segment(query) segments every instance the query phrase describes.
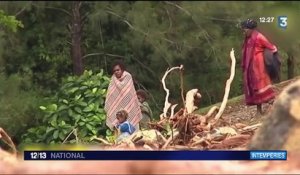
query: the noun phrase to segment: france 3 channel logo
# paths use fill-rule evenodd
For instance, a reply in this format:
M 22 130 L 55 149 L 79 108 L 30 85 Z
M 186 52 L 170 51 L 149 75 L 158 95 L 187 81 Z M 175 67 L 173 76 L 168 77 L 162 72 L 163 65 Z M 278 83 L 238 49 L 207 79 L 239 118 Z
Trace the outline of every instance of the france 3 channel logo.
M 278 27 L 282 29 L 286 29 L 288 24 L 288 17 L 286 16 L 278 16 L 277 20 L 278 18 Z

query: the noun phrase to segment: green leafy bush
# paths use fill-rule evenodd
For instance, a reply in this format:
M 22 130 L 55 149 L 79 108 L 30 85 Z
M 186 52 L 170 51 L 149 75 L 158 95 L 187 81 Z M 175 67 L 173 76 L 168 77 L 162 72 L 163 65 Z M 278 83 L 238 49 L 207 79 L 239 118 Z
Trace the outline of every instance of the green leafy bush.
M 6 15 L 4 11 L 2 10 L 0 10 L 0 26 L 5 26 L 14 32 L 16 32 L 18 27 L 19 27 L 23 28 L 24 26 L 21 21 L 17 20 L 15 16 Z
M 45 125 L 29 129 L 27 133 L 23 137 L 25 143 L 59 143 L 66 142 L 70 143 L 81 142 L 88 142 L 91 138 L 100 134 L 101 135 L 105 136 L 107 128 L 105 122 L 106 115 L 104 110 L 104 106 L 106 91 L 110 79 L 105 75 L 103 75 L 103 69 L 97 74 L 93 74 L 92 71 L 85 71 L 83 75 L 79 77 L 72 76 L 67 78 L 66 82 L 62 86 L 55 96 L 51 100 L 50 104 L 46 106 L 40 106 L 40 108 L 45 114 L 43 121 Z
M 38 120 L 42 114 L 38 107 L 43 101 L 42 95 L 36 90 L 28 80 L 30 78 L 15 74 L 7 77 L 2 73 L 0 73 L 0 104 L 1 102 L 0 109 L 1 113 L 0 114 L 0 125 L 12 138 L 16 145 L 21 141 L 21 135 L 27 131 L 30 127 L 36 126 L 40 124 Z

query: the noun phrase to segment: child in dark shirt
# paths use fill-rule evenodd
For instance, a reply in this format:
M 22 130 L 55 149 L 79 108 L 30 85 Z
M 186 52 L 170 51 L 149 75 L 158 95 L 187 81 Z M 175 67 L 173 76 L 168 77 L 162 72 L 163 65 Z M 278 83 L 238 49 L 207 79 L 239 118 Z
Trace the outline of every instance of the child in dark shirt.
M 152 117 L 152 111 L 149 105 L 146 100 L 148 99 L 148 95 L 147 94 L 144 90 L 141 89 L 137 91 L 137 95 L 142 114 L 142 118 L 140 122 L 140 125 L 142 129 L 149 129 L 148 124 L 151 121 Z

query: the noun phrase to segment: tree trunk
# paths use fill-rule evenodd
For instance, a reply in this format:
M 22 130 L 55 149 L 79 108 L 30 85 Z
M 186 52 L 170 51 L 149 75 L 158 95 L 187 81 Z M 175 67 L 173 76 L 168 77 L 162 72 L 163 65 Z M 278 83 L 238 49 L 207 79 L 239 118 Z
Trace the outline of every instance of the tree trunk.
M 287 66 L 288 72 L 288 76 L 287 74 L 288 78 L 288 79 L 292 79 L 294 76 L 294 66 L 295 62 L 294 59 L 294 55 L 290 53 L 288 53 Z
M 72 4 L 72 21 L 71 30 L 72 44 L 71 53 L 73 64 L 73 73 L 76 75 L 80 75 L 82 74 L 84 69 L 83 67 L 82 52 L 81 43 L 82 27 L 80 9 L 81 5 L 81 1 L 73 1 Z

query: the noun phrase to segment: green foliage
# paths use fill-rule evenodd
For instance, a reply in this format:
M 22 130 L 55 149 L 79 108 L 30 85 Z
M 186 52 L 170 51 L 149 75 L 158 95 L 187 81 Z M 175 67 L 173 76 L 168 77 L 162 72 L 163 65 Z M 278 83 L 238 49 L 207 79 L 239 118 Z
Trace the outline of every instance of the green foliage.
M 122 30 L 123 35 L 122 40 L 114 41 L 111 39 L 106 43 L 113 43 L 114 48 L 111 49 L 107 48 L 110 52 L 125 56 L 125 61 L 134 77 L 138 82 L 152 92 L 156 102 L 162 108 L 164 101 L 164 91 L 158 91 L 161 86 L 160 80 L 164 73 L 168 67 L 177 66 L 181 64 L 185 65 L 184 80 L 184 84 L 186 91 L 192 88 L 198 88 L 202 91 L 206 91 L 203 95 L 202 104 L 206 105 L 220 101 L 223 95 L 224 87 L 230 67 L 227 65 L 230 61 L 229 52 L 232 48 L 239 48 L 242 40 L 242 36 L 240 31 L 234 26 L 238 23 L 238 19 L 226 21 L 218 20 L 220 18 L 229 18 L 233 15 L 229 9 L 221 12 L 218 9 L 230 6 L 223 2 L 217 3 L 218 8 L 208 2 L 180 2 L 176 3 L 172 2 L 136 2 L 131 5 L 131 9 L 122 6 L 123 8 L 117 5 L 110 5 L 111 14 L 109 19 L 114 22 L 119 21 L 119 25 L 115 26 L 117 31 L 125 27 L 120 24 L 127 24 L 128 31 Z M 174 73 L 167 78 L 166 83 L 171 92 L 170 97 L 174 103 L 180 102 L 180 83 L 178 74 Z M 211 79 L 223 83 L 211 85 Z M 242 13 L 236 10 L 235 18 Z M 117 48 L 123 48 L 123 43 L 128 43 L 123 50 Z M 104 22 L 103 18 L 98 17 Z
M 78 137 L 77 141 L 88 142 L 92 136 L 96 136 L 101 133 L 105 137 L 106 131 L 105 119 L 106 117 L 104 109 L 105 95 L 109 82 L 109 78 L 104 74 L 102 69 L 101 72 L 97 74 L 93 74 L 92 71 L 85 71 L 83 75 L 79 77 L 70 76 L 63 85 L 53 99 L 50 98 L 51 104 L 44 106 L 40 106 L 40 109 L 44 112 L 45 116 L 42 121 L 45 125 L 29 129 L 27 133 L 23 137 L 25 143 L 62 143 L 66 138 L 69 143 L 75 143 Z M 72 131 L 73 133 L 68 139 L 67 137 Z
M 69 31 L 65 25 L 68 19 L 67 16 L 59 15 L 59 18 L 53 17 L 59 12 L 35 7 L 41 3 L 34 3 L 35 5 L 29 10 L 25 11 L 18 17 L 23 23 L 25 27 L 16 34 L 8 36 L 5 39 L 3 57 L 3 61 L 5 65 L 4 70 L 7 75 L 17 73 L 28 76 L 32 79 L 28 80 L 41 87 L 45 91 L 47 92 L 51 90 L 55 91 L 60 85 L 64 76 L 72 74 L 72 69 L 70 51 L 70 46 L 69 42 L 70 38 Z
M 6 15 L 3 10 L 0 10 L 0 25 L 3 26 L 7 27 L 10 30 L 14 32 L 16 32 L 18 27 L 23 28 L 24 26 L 21 21 L 17 20 L 15 16 Z
M 271 2 L 191 2 L 187 1 L 169 2 L 136 2 L 129 3 L 125 2 L 103 3 L 97 3 L 93 6 L 90 20 L 89 37 L 90 38 L 87 42 L 91 50 L 101 50 L 102 53 L 110 53 L 123 56 L 129 70 L 135 79 L 138 87 L 144 87 L 149 90 L 154 98 L 151 98 L 150 106 L 156 110 L 163 108 L 164 98 L 160 98 L 166 94 L 161 88 L 160 80 L 168 67 L 177 66 L 181 64 L 185 65 L 184 78 L 184 86 L 186 91 L 193 88 L 199 88 L 202 93 L 201 107 L 213 104 L 222 100 L 224 93 L 225 83 L 229 76 L 230 68 L 230 64 L 229 51 L 234 47 L 237 61 L 235 78 L 231 87 L 230 97 L 242 94 L 242 82 L 240 65 L 241 55 L 241 47 L 243 40 L 243 35 L 237 24 L 242 20 L 249 18 L 253 18 L 257 19 L 261 16 L 266 16 L 266 10 L 270 9 L 273 5 L 279 3 Z M 176 103 L 180 102 L 180 83 L 178 74 L 174 73 L 167 78 L 166 82 L 167 86 L 170 90 L 170 97 L 172 102 Z M 103 65 L 105 70 L 114 58 L 103 55 L 98 55 L 88 59 L 88 65 L 91 69 L 94 65 Z M 98 38 L 97 44 L 92 44 L 94 40 L 93 38 Z M 101 32 L 91 32 L 100 28 Z M 264 24 L 259 24 L 259 27 L 264 26 Z M 97 46 L 93 49 L 92 45 Z M 287 6 L 291 7 L 291 3 Z M 212 83 L 212 81 L 219 83 Z
M 204 107 L 221 101 L 224 94 L 225 83 L 229 76 L 230 68 L 229 51 L 234 48 L 237 61 L 235 77 L 231 87 L 230 97 L 242 95 L 242 78 L 240 65 L 243 34 L 236 24 L 247 18 L 257 18 L 264 16 L 289 15 L 289 27 L 285 30 L 278 29 L 276 22 L 270 23 L 259 23 L 259 29 L 272 41 L 278 46 L 283 62 L 282 68 L 283 78 L 286 78 L 287 68 L 286 63 L 287 53 L 294 55 L 295 59 L 295 74 L 299 75 L 299 42 L 296 13 L 299 8 L 299 3 L 295 2 L 226 2 L 156 1 L 151 2 L 133 1 L 120 1 L 86 2 L 82 1 L 82 7 L 80 11 L 82 18 L 82 41 L 84 69 L 96 71 L 100 68 L 106 73 L 110 73 L 110 67 L 113 61 L 118 58 L 123 58 L 128 70 L 132 74 L 135 81 L 136 88 L 146 88 L 150 93 L 149 103 L 154 113 L 154 118 L 158 118 L 164 105 L 165 92 L 162 88 L 161 79 L 167 68 L 184 64 L 184 88 L 185 92 L 193 88 L 198 88 L 202 95 L 200 107 Z M 71 35 L 70 27 L 72 12 L 72 2 L 40 1 L 42 2 L 0 2 L 0 8 L 7 14 L 17 14 L 17 19 L 25 25 L 19 32 L 7 35 L 4 30 L 0 31 L 0 70 L 5 72 L 7 76 L 16 74 L 27 77 L 25 86 L 29 91 L 32 84 L 36 85 L 45 94 L 52 94 L 58 90 L 63 79 L 72 74 Z M 167 77 L 166 84 L 170 91 L 170 102 L 175 103 L 181 103 L 179 74 L 175 71 Z M 46 133 L 48 126 L 44 125 L 37 129 L 41 133 Z M 57 111 L 65 103 L 52 100 L 52 104 L 57 104 Z M 67 121 L 64 125 L 56 123 L 60 127 L 70 127 Z M 37 131 L 31 130 L 33 135 L 27 138 L 38 138 L 34 136 Z M 113 135 L 108 132 L 107 137 L 113 141 Z M 71 111 L 75 114 L 79 113 L 72 106 Z M 72 127 L 63 130 L 72 131 Z M 40 142 L 45 139 L 40 135 Z M 45 111 L 50 107 L 45 105 Z M 68 110 L 62 110 L 65 114 Z M 54 129 L 50 134 L 54 135 Z M 53 127 L 50 122 L 49 126 Z
M 113 143 L 114 143 L 116 139 L 116 135 L 114 134 L 113 133 L 110 129 L 107 129 L 105 135 L 106 133 L 106 137 L 105 137 L 108 142 Z
M 0 77 L 0 104 L 1 102 L 0 109 L 1 113 L 0 114 L 0 126 L 7 131 L 9 135 L 13 138 L 14 141 L 17 145 L 21 140 L 21 135 L 26 132 L 27 129 L 31 127 L 36 126 L 40 124 L 39 118 L 42 113 L 38 109 L 38 105 L 43 102 L 42 97 L 38 91 L 34 90 L 34 87 L 29 83 L 27 78 L 19 75 L 12 75 L 6 78 L 1 72 Z

